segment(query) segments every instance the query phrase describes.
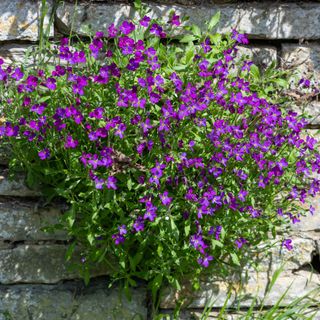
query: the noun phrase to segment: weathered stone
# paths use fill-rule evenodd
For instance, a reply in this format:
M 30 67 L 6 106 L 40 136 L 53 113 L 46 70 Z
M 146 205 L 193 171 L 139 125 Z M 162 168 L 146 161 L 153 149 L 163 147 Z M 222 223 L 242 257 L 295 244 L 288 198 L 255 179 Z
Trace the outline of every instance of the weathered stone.
M 67 248 L 67 245 L 49 244 L 42 245 L 20 245 L 15 248 L 0 250 L 0 283 L 6 284 L 15 283 L 56 283 L 64 279 L 69 279 L 80 278 L 78 271 L 70 269 L 65 261 L 65 256 Z M 92 271 L 92 276 L 106 274 L 108 270 L 99 269 L 97 269 Z M 78 262 L 80 261 L 80 257 L 78 257 Z
M 290 238 L 292 242 L 293 249 L 289 251 L 284 247 L 282 247 L 282 238 L 277 240 L 280 241 L 266 253 L 264 250 L 259 254 L 255 257 L 254 262 L 256 270 L 260 272 L 273 272 L 277 269 L 283 264 L 285 264 L 285 270 L 296 270 L 303 267 L 310 266 L 312 259 L 313 255 L 317 250 L 316 239 L 312 239 L 305 237 L 297 235 L 289 235 L 285 238 Z M 250 267 L 249 270 L 253 270 Z
M 11 154 L 11 150 L 9 146 L 2 143 L 0 147 L 0 165 L 8 165 L 10 158 Z M 2 124 L 1 120 L 0 122 L 0 126 Z
M 78 282 L 72 282 L 56 285 L 26 285 L 0 286 L 0 320 L 12 319 L 17 320 L 33 319 L 42 320 L 56 320 L 60 319 L 79 320 L 113 320 L 146 319 L 146 315 L 147 311 L 145 303 L 146 290 L 144 286 L 140 286 L 139 289 L 132 290 L 132 299 L 130 302 L 123 294 L 118 287 L 107 288 L 108 283 L 106 279 L 98 279 L 91 282 L 88 287 L 84 287 L 82 283 Z
M 264 306 L 272 306 L 277 302 L 288 288 L 289 289 L 280 304 L 282 306 L 289 305 L 297 296 L 301 296 L 319 287 L 320 283 L 320 274 L 316 273 L 312 273 L 304 270 L 300 270 L 294 273 L 289 271 L 283 271 L 280 275 L 269 293 L 265 296 L 266 290 L 272 278 L 272 274 L 266 272 L 256 273 L 250 272 L 247 274 L 237 275 L 235 278 L 211 280 L 210 282 L 202 283 L 200 291 L 193 292 L 187 287 L 183 287 L 182 293 L 178 293 L 171 289 L 167 289 L 167 292 L 163 295 L 161 303 L 161 308 L 166 309 L 174 308 L 177 300 L 181 296 L 185 296 L 187 308 L 203 308 L 210 303 L 216 308 L 221 308 L 224 304 L 230 291 L 231 295 L 227 303 L 228 307 L 236 306 L 241 301 L 241 307 L 249 307 L 254 298 L 261 299 L 265 297 Z M 319 300 L 319 290 L 317 298 Z
M 13 64 L 22 64 L 25 66 L 32 65 L 36 63 L 35 48 L 35 46 L 33 46 L 25 44 L 7 44 L 5 45 L 1 45 L 0 48 L 0 58 L 2 58 L 5 66 Z
M 281 62 L 283 67 L 291 69 L 299 72 L 303 76 L 308 76 L 315 74 L 319 79 L 320 73 L 320 45 L 316 44 L 301 45 L 295 44 L 288 44 L 284 43 L 283 45 L 282 43 Z
M 16 178 L 11 180 L 8 176 L 8 174 L 7 170 L 3 170 L 0 174 L 0 195 L 3 196 L 8 196 L 29 197 L 35 197 L 40 195 L 40 192 L 27 188 L 24 182 L 24 177 L 22 176 L 14 177 Z
M 313 320 L 320 320 L 320 310 L 317 308 L 306 308 L 304 304 L 306 301 L 302 301 L 297 307 L 297 305 L 293 306 L 295 314 L 299 309 L 299 315 L 307 317 L 314 315 Z M 243 310 L 239 310 L 227 309 L 223 315 L 223 320 L 241 320 L 246 319 L 246 316 L 248 316 L 248 311 Z M 199 310 L 184 310 L 179 314 L 179 318 L 176 320 L 198 320 L 203 319 L 204 315 L 204 311 L 202 312 Z M 253 311 L 250 319 L 262 319 L 271 309 L 264 309 L 260 311 Z M 217 311 L 211 311 L 205 314 L 205 320 L 216 320 L 221 318 L 221 314 Z M 169 316 L 173 315 L 172 310 L 161 310 L 162 313 Z M 286 308 L 285 310 L 282 309 L 278 310 L 282 313 L 289 310 Z M 172 317 L 170 318 L 164 318 L 161 320 L 173 319 Z M 272 316 L 276 319 L 277 313 Z
M 272 61 L 276 61 L 277 59 L 277 51 L 276 47 L 270 46 L 248 46 L 246 47 L 242 46 L 237 48 L 239 49 L 238 55 L 240 56 L 244 56 L 244 55 L 248 56 L 248 59 L 253 61 L 255 64 L 260 66 L 265 67 L 271 64 Z
M 221 12 L 220 24 L 217 28 L 218 32 L 225 32 L 229 31 L 236 26 L 238 30 L 248 33 L 252 37 L 256 38 L 279 39 L 316 39 L 320 38 L 320 4 L 312 3 L 297 4 L 293 3 L 284 4 L 274 3 L 255 2 L 254 3 L 219 4 L 208 6 L 189 6 L 147 4 L 151 10 L 149 14 L 152 17 L 162 17 L 167 21 L 170 10 L 175 10 L 177 14 L 190 17 L 190 23 L 194 23 L 204 28 L 204 22 L 209 20 L 217 11 Z M 76 6 L 69 3 L 65 3 L 57 9 L 57 22 L 60 31 L 65 32 L 70 30 L 72 22 L 74 20 L 74 30 L 79 33 L 88 33 L 89 27 L 94 31 L 98 31 L 105 30 L 107 26 L 114 22 L 117 26 L 122 21 L 128 17 L 133 17 L 137 15 L 129 5 L 94 3 L 88 5 L 81 3 Z
M 292 110 L 296 112 L 300 115 L 302 115 L 303 114 L 308 123 L 314 125 L 319 125 L 320 123 L 320 103 L 317 101 L 297 101 L 297 103 L 291 104 L 292 108 Z
M 1 32 L 0 35 L 0 41 L 9 40 L 17 40 L 15 39 L 24 40 L 36 41 L 39 39 L 40 29 L 41 5 L 41 1 L 7 0 L 2 0 L 0 3 L 0 28 Z M 44 29 L 46 29 L 49 23 L 52 5 L 52 0 L 45 1 L 49 9 L 44 18 Z M 51 26 L 50 31 L 50 35 L 53 36 L 53 29 Z
M 58 223 L 58 219 L 62 212 L 57 208 L 37 208 L 38 203 L 30 202 L 23 202 L 16 200 L 6 201 L 0 200 L 0 239 L 13 241 L 34 240 L 66 240 L 67 238 L 66 234 L 61 231 L 57 231 L 54 233 L 48 233 L 40 230 L 44 227 Z

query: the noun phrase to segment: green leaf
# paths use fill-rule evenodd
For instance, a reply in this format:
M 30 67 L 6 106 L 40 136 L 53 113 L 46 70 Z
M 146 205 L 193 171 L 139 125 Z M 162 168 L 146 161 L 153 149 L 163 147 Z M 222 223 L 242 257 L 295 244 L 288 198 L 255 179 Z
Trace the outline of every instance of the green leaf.
M 191 233 L 190 232 L 191 226 L 190 225 L 186 225 L 184 229 L 186 237 L 187 236 Z
M 185 70 L 187 67 L 187 65 L 177 65 L 173 67 L 174 70 L 179 71 Z
M 142 4 L 141 0 L 135 0 L 134 3 L 134 7 L 137 11 L 138 10 L 140 9 Z
M 133 185 L 132 180 L 130 177 L 127 181 L 127 186 L 129 191 L 131 191 L 132 187 L 132 183 Z
M 157 252 L 159 257 L 162 257 L 163 247 L 160 243 L 157 248 Z
M 178 242 L 179 238 L 179 231 L 176 224 L 175 223 L 173 219 L 174 218 L 170 218 L 170 223 L 171 229 L 174 237 Z
M 69 261 L 70 260 L 75 249 L 76 243 L 77 242 L 73 242 L 70 246 L 69 244 L 68 250 L 67 248 L 66 254 L 65 256 L 67 261 Z
M 181 44 L 182 43 L 187 43 L 192 42 L 196 40 L 196 37 L 193 35 L 188 34 L 184 36 L 180 39 Z
M 272 81 L 280 86 L 280 87 L 287 88 L 289 84 L 287 80 L 279 78 L 280 79 L 276 79 Z
M 213 28 L 217 25 L 220 19 L 221 14 L 219 10 L 210 20 L 208 24 L 208 31 L 211 32 Z
M 151 289 L 153 300 L 154 301 L 156 301 L 156 297 L 159 290 L 161 286 L 163 278 L 163 275 L 159 273 L 153 280 L 151 283 Z
M 91 233 L 90 232 L 87 236 L 87 239 L 91 246 L 93 244 L 94 240 L 94 235 Z
M 256 81 L 260 80 L 260 73 L 259 68 L 255 65 L 253 64 L 252 66 L 251 64 L 250 73 L 252 76 Z
M 201 36 L 201 30 L 197 25 L 193 24 L 191 28 L 191 30 L 194 36 L 198 37 L 199 39 Z
M 231 260 L 232 258 L 233 263 L 239 266 L 240 266 L 240 262 L 238 256 L 234 253 L 229 254 L 231 255 Z
M 51 99 L 53 97 L 49 96 L 45 96 L 41 97 L 38 101 L 37 99 L 37 103 L 39 103 L 40 104 L 45 102 Z
M 143 255 L 143 251 L 138 251 L 136 255 L 132 258 L 129 256 L 130 264 L 131 267 L 135 272 L 136 268 L 136 267 L 142 259 Z

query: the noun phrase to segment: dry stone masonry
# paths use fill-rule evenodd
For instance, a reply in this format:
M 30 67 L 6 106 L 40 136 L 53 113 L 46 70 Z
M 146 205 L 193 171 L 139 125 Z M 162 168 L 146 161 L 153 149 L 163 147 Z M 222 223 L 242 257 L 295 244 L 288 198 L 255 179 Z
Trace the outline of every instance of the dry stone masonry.
M 40 201 L 39 194 L 27 188 L 22 177 L 10 181 L 7 171 L 7 164 L 10 153 L 0 148 L 0 320 L 12 319 L 17 320 L 33 319 L 54 320 L 66 319 L 70 320 L 149 319 L 148 293 L 143 282 L 134 292 L 129 302 L 119 287 L 108 288 L 108 270 L 94 270 L 94 277 L 89 286 L 85 286 L 77 273 L 64 261 L 69 239 L 63 232 L 45 233 L 41 227 L 57 221 L 62 208 L 58 206 L 43 206 Z M 152 16 L 166 17 L 173 8 L 178 14 L 190 16 L 190 21 L 201 26 L 217 11 L 221 11 L 221 21 L 217 31 L 225 32 L 235 28 L 249 34 L 251 45 L 240 49 L 247 55 L 264 68 L 274 60 L 282 67 L 298 71 L 307 76 L 315 76 L 319 81 L 320 71 L 320 1 L 256 1 L 172 0 L 148 2 Z M 263 297 L 273 271 L 286 260 L 285 269 L 266 301 L 266 306 L 272 306 L 292 282 L 291 288 L 281 304 L 286 305 L 296 297 L 320 285 L 320 199 L 314 199 L 316 211 L 313 216 L 303 219 L 301 223 L 294 226 L 291 236 L 295 245 L 293 252 L 285 252 L 276 247 L 271 254 L 257 256 L 259 263 L 257 269 L 249 268 L 241 274 L 232 275 L 227 279 L 218 279 L 213 276 L 201 282 L 201 290 L 194 294 L 187 285 L 182 288 L 189 298 L 187 305 L 180 319 L 197 319 L 207 303 L 215 300 L 215 308 L 208 319 L 216 319 L 218 309 L 222 307 L 230 288 L 234 289 L 229 301 L 229 306 L 238 299 L 238 291 L 242 287 L 246 295 L 241 304 L 243 308 L 250 306 L 253 296 Z M 103 30 L 112 22 L 119 23 L 126 18 L 135 16 L 130 1 L 123 0 L 109 1 L 105 0 L 87 1 L 71 1 L 46 0 L 48 8 L 44 21 L 45 28 L 49 25 L 49 36 L 53 37 L 73 31 L 79 34 Z M 41 9 L 41 0 L 0 0 L 0 54 L 6 64 L 30 62 L 25 60 L 24 54 L 39 42 Z M 312 129 L 320 128 L 320 104 L 315 96 L 304 108 L 313 115 Z M 168 289 L 161 301 L 162 312 L 172 314 L 178 294 Z M 228 319 L 236 319 L 242 311 L 228 314 Z M 49 21 L 53 16 L 54 24 L 50 26 Z M 59 2 L 57 10 L 53 12 Z

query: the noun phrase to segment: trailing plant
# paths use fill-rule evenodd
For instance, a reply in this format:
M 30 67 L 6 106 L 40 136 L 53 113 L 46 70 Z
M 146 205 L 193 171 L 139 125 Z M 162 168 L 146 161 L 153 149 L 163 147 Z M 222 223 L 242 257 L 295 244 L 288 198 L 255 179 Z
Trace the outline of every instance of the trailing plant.
M 31 187 L 40 189 L 50 202 L 57 197 L 65 199 L 70 207 L 56 227 L 66 230 L 72 241 L 68 254 L 69 260 L 75 248 L 81 248 L 80 268 L 88 282 L 91 268 L 99 264 L 107 266 L 114 279 L 123 279 L 127 287 L 136 285 L 137 278 L 147 280 L 154 297 L 163 283 L 169 283 L 179 290 L 181 279 L 188 278 L 199 289 L 199 277 L 207 272 L 227 274 L 232 266 L 243 264 L 243 257 L 272 235 L 276 235 L 277 228 L 288 222 L 295 223 L 314 208 L 299 205 L 319 193 L 320 181 L 313 176 L 320 168 L 317 140 L 303 133 L 308 121 L 286 108 L 289 99 L 283 92 L 290 86 L 286 79 L 289 75 L 272 65 L 263 72 L 251 61 L 238 55 L 238 45 L 248 45 L 247 36 L 234 30 L 227 34 L 212 33 L 220 18 L 218 13 L 209 22 L 205 31 L 194 25 L 182 26 L 184 21 L 173 11 L 168 22 L 149 17 L 142 6 L 137 2 L 140 18 L 124 21 L 117 27 L 112 23 L 105 32 L 97 32 L 89 43 L 64 38 L 56 45 L 55 54 L 42 68 L 25 69 L 21 66 L 0 67 L 1 113 L 5 120 L 0 129 L 1 141 L 9 141 L 13 151 L 12 168 L 22 168 L 26 173 L 26 182 Z M 312 85 L 303 79 L 300 86 L 312 91 Z M 291 250 L 291 239 L 283 239 L 283 246 Z

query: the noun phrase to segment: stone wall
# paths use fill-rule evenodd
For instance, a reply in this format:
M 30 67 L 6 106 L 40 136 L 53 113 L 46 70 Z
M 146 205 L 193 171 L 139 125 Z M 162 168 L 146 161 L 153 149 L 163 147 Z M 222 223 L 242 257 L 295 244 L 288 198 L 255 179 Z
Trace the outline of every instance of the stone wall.
M 8 179 L 6 166 L 8 155 L 3 150 L 0 160 L 1 175 L 0 182 L 0 320 L 11 319 L 17 320 L 34 319 L 54 320 L 65 319 L 75 320 L 138 319 L 147 319 L 150 312 L 146 287 L 142 283 L 133 293 L 129 302 L 119 287 L 108 288 L 108 279 L 106 270 L 95 270 L 94 278 L 88 287 L 84 286 L 77 273 L 68 267 L 64 258 L 68 242 L 66 235 L 62 233 L 48 234 L 40 230 L 42 226 L 56 221 L 62 209 L 58 207 L 43 207 L 38 194 L 25 187 L 23 178 L 12 181 Z M 218 31 L 223 32 L 234 27 L 249 34 L 254 60 L 263 67 L 276 59 L 278 64 L 286 68 L 299 69 L 302 74 L 320 76 L 320 3 L 316 1 L 257 1 L 171 0 L 148 2 L 152 16 L 168 16 L 170 9 L 175 9 L 178 14 L 189 15 L 191 21 L 201 26 L 217 11 L 221 11 L 221 20 Z M 282 303 L 286 305 L 296 297 L 320 285 L 320 208 L 319 199 L 314 199 L 316 213 L 295 226 L 292 235 L 295 246 L 293 252 L 282 252 L 279 247 L 274 249 L 273 253 L 260 257 L 261 261 L 258 271 L 244 270 L 242 275 L 232 276 L 228 279 L 217 279 L 213 277 L 202 283 L 202 289 L 195 295 L 189 294 L 190 302 L 180 319 L 192 319 L 197 317 L 207 302 L 216 300 L 210 319 L 215 319 L 217 310 L 223 306 L 229 288 L 238 288 L 242 282 L 247 294 L 241 305 L 244 308 L 250 305 L 253 295 L 263 296 L 273 270 L 284 261 L 288 262 L 272 293 L 265 302 L 267 306 L 273 305 L 293 280 L 291 288 Z M 14 61 L 23 62 L 26 50 L 36 44 L 39 39 L 39 27 L 41 0 L 0 0 L 0 55 L 8 65 Z M 82 34 L 90 30 L 102 30 L 113 21 L 120 22 L 126 17 L 135 15 L 129 1 L 109 0 L 79 1 L 76 7 L 74 1 L 67 1 L 59 5 L 54 15 L 54 26 L 50 26 L 50 36 L 54 37 L 60 34 L 68 34 L 73 26 L 73 31 Z M 170 314 L 175 306 L 176 293 L 167 291 L 162 299 L 161 306 L 163 312 Z M 306 107 L 315 116 L 312 129 L 320 128 L 320 103 L 315 99 Z M 44 23 L 47 27 L 53 9 L 59 1 L 47 0 L 48 10 Z M 230 305 L 238 298 L 233 294 L 229 301 Z M 238 314 L 230 314 L 229 319 L 235 319 Z M 185 287 L 183 292 L 189 292 L 189 288 Z

